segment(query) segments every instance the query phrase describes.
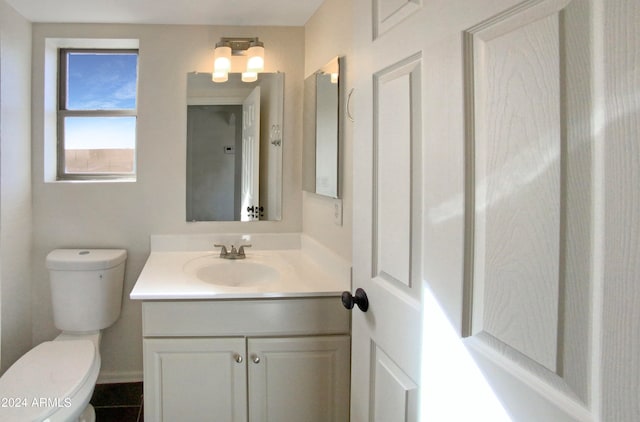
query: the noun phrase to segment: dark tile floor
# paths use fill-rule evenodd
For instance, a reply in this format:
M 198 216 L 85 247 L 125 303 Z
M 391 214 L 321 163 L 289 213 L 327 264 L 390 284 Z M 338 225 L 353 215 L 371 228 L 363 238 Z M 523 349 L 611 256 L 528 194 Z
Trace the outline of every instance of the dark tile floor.
M 94 406 L 96 415 L 96 422 L 144 422 L 142 397 L 143 391 L 143 385 L 141 381 L 135 383 L 101 384 L 97 384 L 90 402 Z

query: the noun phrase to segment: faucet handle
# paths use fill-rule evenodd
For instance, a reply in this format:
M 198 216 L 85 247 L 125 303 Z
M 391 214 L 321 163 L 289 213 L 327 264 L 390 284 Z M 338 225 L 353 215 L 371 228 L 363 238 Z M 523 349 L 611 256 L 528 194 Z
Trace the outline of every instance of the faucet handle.
M 220 257 L 223 257 L 227 255 L 228 254 L 227 249 L 225 245 L 218 244 L 214 244 L 214 247 L 220 247 L 221 249 L 220 253 Z
M 245 244 L 247 245 L 242 245 L 239 247 L 238 254 L 243 255 L 244 257 L 245 253 L 244 249 L 253 246 L 250 244 Z

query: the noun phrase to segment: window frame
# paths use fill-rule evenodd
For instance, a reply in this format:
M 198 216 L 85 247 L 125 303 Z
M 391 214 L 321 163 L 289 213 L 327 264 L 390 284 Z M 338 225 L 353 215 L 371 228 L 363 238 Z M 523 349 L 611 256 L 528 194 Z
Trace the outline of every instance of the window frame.
M 70 48 L 58 48 L 58 86 L 56 103 L 57 107 L 57 140 L 56 179 L 61 181 L 70 180 L 102 180 L 135 179 L 137 172 L 137 118 L 139 74 L 139 50 L 135 48 Z M 132 117 L 136 118 L 135 133 L 135 140 L 133 156 L 133 171 L 129 173 L 75 173 L 66 171 L 65 146 L 65 117 Z M 68 89 L 67 83 L 68 65 L 68 54 L 77 52 L 84 53 L 113 54 L 136 54 L 136 108 L 132 109 L 92 110 L 70 110 L 66 108 Z

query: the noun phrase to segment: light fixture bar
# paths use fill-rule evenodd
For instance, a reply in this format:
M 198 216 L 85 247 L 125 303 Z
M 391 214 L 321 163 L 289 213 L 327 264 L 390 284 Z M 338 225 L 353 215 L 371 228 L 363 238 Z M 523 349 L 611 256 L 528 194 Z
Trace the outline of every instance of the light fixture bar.
M 223 43 L 231 48 L 233 56 L 242 56 L 246 55 L 249 49 L 254 46 L 259 46 L 264 47 L 263 43 L 259 41 L 258 37 L 248 37 L 244 38 L 234 37 L 222 37 L 218 44 Z
M 231 56 L 246 56 L 246 68 L 242 75 L 243 82 L 253 82 L 257 80 L 257 75 L 264 70 L 264 44 L 256 37 L 222 37 L 216 45 L 214 53 L 214 71 L 211 78 L 215 82 L 226 82 L 228 79 L 228 74 L 231 70 Z

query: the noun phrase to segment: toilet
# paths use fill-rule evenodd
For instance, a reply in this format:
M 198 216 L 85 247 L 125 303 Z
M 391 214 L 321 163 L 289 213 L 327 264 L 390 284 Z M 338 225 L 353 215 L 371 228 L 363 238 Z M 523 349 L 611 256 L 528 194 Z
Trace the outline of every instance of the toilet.
M 128 253 L 124 249 L 57 249 L 48 254 L 46 260 L 50 280 L 54 323 L 63 332 L 52 341 L 43 342 L 29 351 L 10 367 L 0 379 L 0 396 L 7 402 L 0 410 L 0 419 L 15 422 L 39 421 L 52 422 L 95 422 L 95 412 L 89 401 L 93 393 L 100 368 L 100 348 L 101 330 L 110 326 L 119 318 L 121 308 L 125 261 Z

